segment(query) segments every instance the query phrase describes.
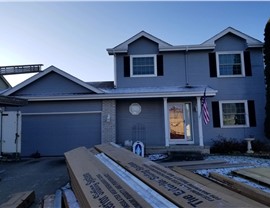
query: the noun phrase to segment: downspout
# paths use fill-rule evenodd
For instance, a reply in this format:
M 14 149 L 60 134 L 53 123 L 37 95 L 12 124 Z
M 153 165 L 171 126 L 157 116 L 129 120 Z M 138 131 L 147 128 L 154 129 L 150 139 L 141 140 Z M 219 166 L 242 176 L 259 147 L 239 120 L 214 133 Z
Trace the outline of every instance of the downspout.
M 189 86 L 188 73 L 187 75 L 188 65 L 188 46 L 186 46 L 185 55 L 185 76 L 186 86 Z
M 20 137 L 19 130 L 19 112 L 17 109 L 16 118 L 16 135 L 15 133 L 16 137 L 16 140 L 15 138 L 16 144 L 16 159 L 18 157 L 19 153 L 19 146 L 18 148 L 20 140 L 19 137 Z
M 114 88 L 117 88 L 117 70 L 116 72 L 117 68 L 116 65 L 117 59 L 116 61 L 116 56 L 115 51 L 113 55 L 114 57 Z

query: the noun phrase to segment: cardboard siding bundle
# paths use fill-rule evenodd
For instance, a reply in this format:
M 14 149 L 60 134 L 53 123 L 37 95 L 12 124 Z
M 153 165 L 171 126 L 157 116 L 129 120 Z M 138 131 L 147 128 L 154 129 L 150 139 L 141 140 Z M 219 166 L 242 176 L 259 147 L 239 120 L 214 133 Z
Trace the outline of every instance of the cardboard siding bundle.
M 196 180 L 197 175 L 188 177 L 180 173 L 178 173 L 168 168 L 162 166 L 145 158 L 139 156 L 130 151 L 113 144 L 107 143 L 108 144 L 96 145 L 94 149 L 89 150 L 84 147 L 82 147 L 69 151 L 65 155 L 71 181 L 71 185 L 77 199 L 81 207 L 85 208 L 90 207 L 171 207 L 196 207 L 200 208 L 211 207 L 267 207 L 262 204 L 247 198 L 243 196 L 239 198 L 230 192 L 225 192 L 215 186 L 211 186 L 212 181 L 206 181 Z M 112 168 L 112 163 L 108 161 L 112 161 L 129 173 L 137 180 L 147 186 L 143 192 L 138 189 L 134 189 L 132 178 L 125 184 L 126 178 L 124 175 L 118 176 L 117 170 Z M 158 201 L 164 201 L 160 198 L 164 198 L 172 205 L 165 206 L 161 205 L 157 206 L 153 204 L 145 192 L 152 192 L 152 190 L 156 192 L 151 199 L 156 197 Z
M 226 194 L 216 189 L 211 188 L 192 179 L 184 176 L 168 168 L 162 166 L 145 158 L 143 158 L 123 148 L 108 143 L 95 146 L 98 151 L 103 153 L 131 173 L 150 187 L 179 207 L 199 207 L 203 208 L 208 207 L 265 207 L 265 206 L 254 201 L 251 203 L 245 200 L 245 197 L 239 199 L 231 195 Z
M 91 207 L 150 207 L 150 205 L 141 197 L 126 184 L 108 168 L 103 164 L 88 150 L 84 146 L 65 153 L 65 156 L 70 178 L 72 188 L 78 201 L 80 206 L 84 208 Z

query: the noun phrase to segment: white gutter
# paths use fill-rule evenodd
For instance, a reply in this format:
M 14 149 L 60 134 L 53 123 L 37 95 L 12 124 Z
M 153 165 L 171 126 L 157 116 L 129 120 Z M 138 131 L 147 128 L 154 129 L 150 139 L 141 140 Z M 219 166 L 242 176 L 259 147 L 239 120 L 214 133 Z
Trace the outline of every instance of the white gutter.
M 198 45 L 194 46 L 191 45 L 187 46 L 176 46 L 165 48 L 159 48 L 159 51 L 185 51 L 187 47 L 188 47 L 190 51 L 195 50 L 211 50 L 215 49 L 215 45 L 208 45 L 204 46 L 202 45 Z
M 247 44 L 248 48 L 262 48 L 263 46 L 263 44 Z
M 200 91 L 202 92 L 188 92 L 174 93 L 176 92 L 153 93 L 129 94 L 105 94 L 87 95 L 73 96 L 49 96 L 37 97 L 23 96 L 20 98 L 24 98 L 30 101 L 48 101 L 69 100 L 89 100 L 110 99 L 118 99 L 139 98 L 157 98 L 168 97 L 166 98 L 173 97 L 195 97 L 202 96 L 204 95 L 204 91 Z M 212 90 L 211 92 L 207 92 L 205 96 L 215 96 L 218 91 L 217 90 Z
M 159 50 L 160 52 L 177 51 L 185 51 L 187 47 L 192 51 L 193 50 L 211 50 L 215 49 L 215 45 L 192 45 L 188 46 L 181 46 L 164 47 L 160 47 Z M 107 51 L 109 55 L 113 55 L 117 53 L 127 53 L 127 49 L 107 49 Z

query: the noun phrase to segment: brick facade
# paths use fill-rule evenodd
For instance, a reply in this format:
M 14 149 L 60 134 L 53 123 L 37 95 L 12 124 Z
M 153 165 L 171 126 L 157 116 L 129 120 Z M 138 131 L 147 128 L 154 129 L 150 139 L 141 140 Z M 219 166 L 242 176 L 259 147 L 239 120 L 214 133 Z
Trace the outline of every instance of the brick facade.
M 116 142 L 116 128 L 115 130 L 116 124 L 116 104 L 115 100 L 103 100 L 102 103 L 102 123 L 101 142 L 103 143 L 112 142 Z

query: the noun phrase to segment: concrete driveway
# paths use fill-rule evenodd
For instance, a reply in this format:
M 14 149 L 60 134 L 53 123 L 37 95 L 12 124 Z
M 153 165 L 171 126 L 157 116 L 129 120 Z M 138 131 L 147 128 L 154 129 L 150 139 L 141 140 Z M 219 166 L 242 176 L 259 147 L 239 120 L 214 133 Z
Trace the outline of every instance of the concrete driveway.
M 69 182 L 69 178 L 64 157 L 43 157 L 45 158 L 32 159 L 34 158 L 26 159 L 22 159 L 19 161 L 8 162 L 0 161 L 0 204 L 1 204 L 7 201 L 12 193 L 34 190 L 36 198 L 35 202 L 31 208 L 36 207 L 41 203 L 44 196 L 50 194 L 54 194 L 57 189 L 62 187 Z

